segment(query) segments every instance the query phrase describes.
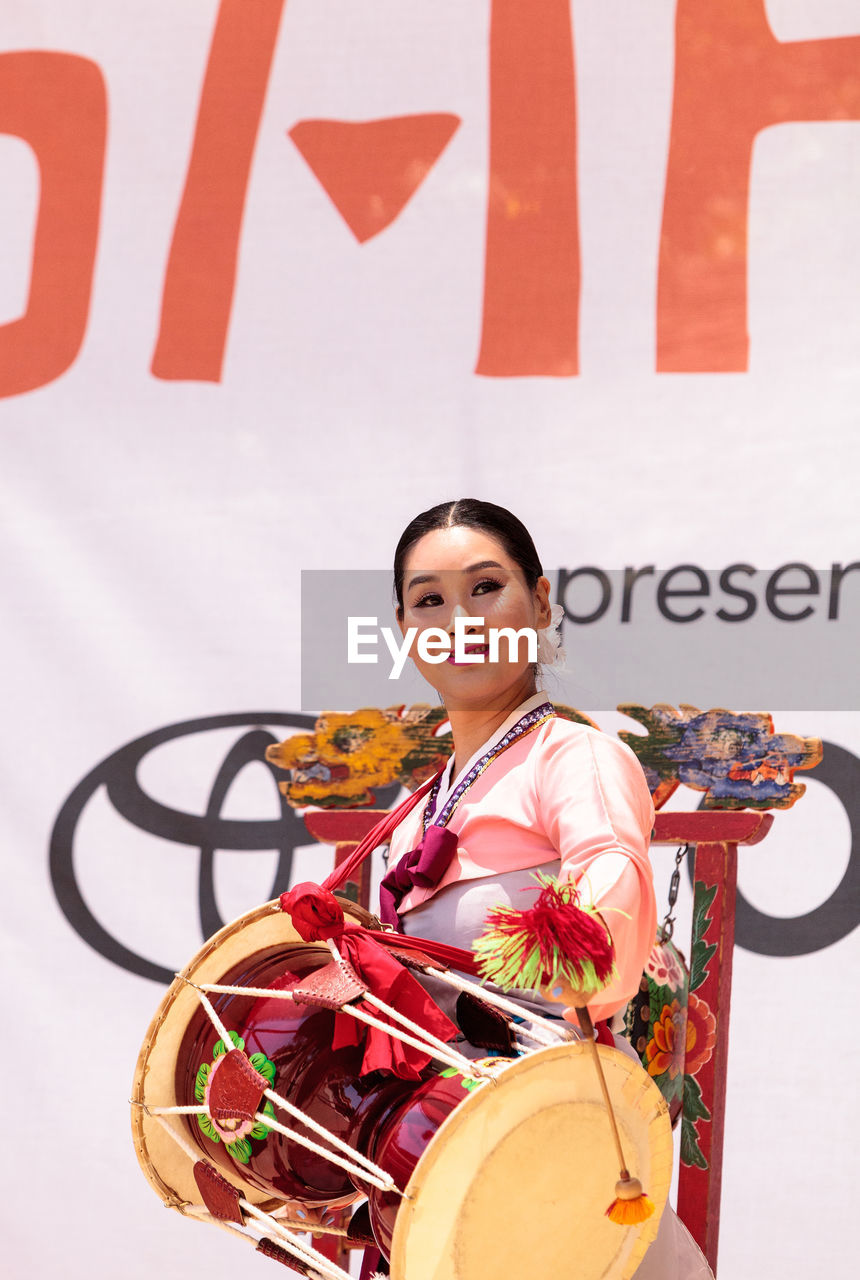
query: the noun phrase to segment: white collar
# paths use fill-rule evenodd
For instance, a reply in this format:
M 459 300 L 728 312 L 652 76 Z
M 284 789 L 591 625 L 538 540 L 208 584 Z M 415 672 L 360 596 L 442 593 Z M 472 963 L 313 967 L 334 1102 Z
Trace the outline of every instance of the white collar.
M 454 756 L 449 757 L 442 776 L 434 810 L 434 814 L 439 812 L 454 788 L 473 766 L 480 757 L 500 740 L 508 730 L 514 726 L 524 715 L 550 700 L 545 691 L 538 691 L 517 706 L 500 726 L 477 749 L 469 760 L 460 768 L 456 777 L 452 779 L 451 774 Z

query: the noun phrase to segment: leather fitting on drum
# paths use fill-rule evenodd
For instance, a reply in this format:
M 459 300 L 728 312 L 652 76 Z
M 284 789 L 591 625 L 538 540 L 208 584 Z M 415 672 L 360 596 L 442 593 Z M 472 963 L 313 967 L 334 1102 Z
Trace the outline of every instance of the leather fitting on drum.
M 208 1096 L 208 1112 L 215 1121 L 235 1120 L 249 1123 L 254 1120 L 264 1093 L 269 1086 L 268 1080 L 259 1073 L 239 1049 L 233 1049 L 216 1062 L 216 1068 L 211 1072 Z
M 389 954 L 401 962 L 406 968 L 421 972 L 432 970 L 438 971 L 444 967 L 437 961 L 433 960 L 417 949 L 408 949 L 404 947 L 386 945 Z
M 262 1254 L 279 1262 L 303 1276 L 317 1278 L 319 1273 L 297 1257 L 291 1254 L 268 1238 L 263 1238 L 258 1241 L 256 1248 Z
M 506 1057 L 517 1057 L 511 1021 L 504 1013 L 490 1006 L 479 997 L 468 992 L 462 992 L 459 996 L 456 1005 L 456 1020 L 467 1041 L 476 1047 L 499 1051 Z
M 344 956 L 338 961 L 333 961 L 307 975 L 292 989 L 294 998 L 310 1006 L 336 1010 L 367 992 L 368 988 L 362 982 Z
M 193 1175 L 204 1204 L 211 1215 L 218 1219 L 244 1225 L 244 1217 L 240 1206 L 241 1192 L 215 1169 L 204 1161 L 197 1161 L 193 1167 Z

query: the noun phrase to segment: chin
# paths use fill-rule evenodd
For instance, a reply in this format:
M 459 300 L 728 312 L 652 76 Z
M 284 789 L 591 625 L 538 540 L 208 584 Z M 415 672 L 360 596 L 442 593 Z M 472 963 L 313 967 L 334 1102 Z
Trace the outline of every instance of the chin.
M 480 672 L 477 666 L 469 670 L 455 668 L 446 679 L 432 684 L 444 702 L 481 703 L 502 697 L 518 688 L 523 683 L 525 669 L 505 672 L 495 671 Z

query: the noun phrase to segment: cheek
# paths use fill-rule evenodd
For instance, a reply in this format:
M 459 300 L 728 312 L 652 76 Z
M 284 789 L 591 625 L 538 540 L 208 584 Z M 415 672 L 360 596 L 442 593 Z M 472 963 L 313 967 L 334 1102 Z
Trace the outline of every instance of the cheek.
M 519 591 L 506 589 L 486 597 L 486 601 L 478 612 L 482 612 L 490 624 L 515 626 L 519 628 L 534 625 L 535 613 L 530 600 Z
M 447 631 L 440 623 L 422 616 L 421 611 L 411 614 L 407 611 L 403 621 L 407 631 L 415 627 L 416 633 L 412 639 L 408 654 L 409 658 L 422 673 L 433 684 L 433 672 L 437 673 L 445 669 L 445 664 L 438 662 L 428 662 L 422 656 L 419 645 L 422 636 L 429 632 L 433 633 L 432 640 L 437 641 L 448 635 Z
M 417 611 L 411 612 L 407 611 L 403 625 L 406 630 L 415 629 L 416 635 L 413 641 L 411 652 L 415 654 L 417 638 L 427 631 L 444 631 L 440 619 L 429 615 L 437 611 Z

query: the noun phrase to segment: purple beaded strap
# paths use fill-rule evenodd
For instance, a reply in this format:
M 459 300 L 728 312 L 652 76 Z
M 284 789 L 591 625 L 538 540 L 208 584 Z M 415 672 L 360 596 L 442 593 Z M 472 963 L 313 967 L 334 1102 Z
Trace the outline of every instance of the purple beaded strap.
M 428 795 L 424 814 L 422 839 L 416 847 L 405 854 L 386 872 L 380 887 L 380 915 L 383 922 L 399 928 L 397 908 L 413 887 L 430 888 L 438 884 L 457 854 L 457 835 L 447 829 L 447 824 L 463 795 L 489 764 L 525 734 L 537 728 L 556 714 L 550 703 L 544 703 L 525 715 L 496 743 L 481 756 L 454 790 L 437 817 L 431 823 L 430 816 L 434 810 L 441 782 L 441 774 Z
M 526 733 L 537 728 L 557 714 L 551 703 L 545 702 L 527 713 L 491 747 L 479 758 L 451 794 L 437 817 L 433 818 L 432 826 L 447 826 L 454 811 L 465 793 L 495 758 L 504 752 Z M 425 833 L 430 825 L 441 783 L 441 774 L 429 793 L 423 816 L 423 829 Z

